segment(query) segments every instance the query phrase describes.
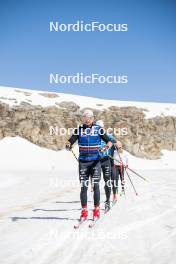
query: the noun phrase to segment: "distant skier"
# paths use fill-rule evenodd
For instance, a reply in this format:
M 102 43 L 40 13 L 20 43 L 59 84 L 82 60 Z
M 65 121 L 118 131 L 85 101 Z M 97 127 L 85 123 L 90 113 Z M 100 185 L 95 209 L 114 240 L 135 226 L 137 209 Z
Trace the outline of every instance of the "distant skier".
M 112 179 L 111 174 L 112 176 L 112 169 L 113 169 L 112 165 L 113 161 L 111 162 L 110 156 L 113 156 L 114 149 L 113 145 L 112 147 L 107 150 L 108 151 L 102 152 L 100 154 L 101 160 L 101 168 L 103 173 L 103 177 L 105 184 L 104 188 L 105 190 L 106 199 L 105 204 L 105 211 L 108 211 L 110 208 L 110 200 L 112 184 L 111 179 Z M 104 124 L 102 120 L 99 120 L 95 123 L 98 125 L 103 128 L 104 128 Z M 109 138 L 111 139 L 112 143 L 116 143 L 116 141 L 114 137 L 110 134 L 108 133 Z M 105 147 L 106 143 L 102 138 L 101 143 L 100 149 L 101 147 L 101 149 Z M 113 165 L 114 167 L 114 164 Z
M 113 193 L 118 193 L 118 186 L 119 174 L 120 176 L 122 191 L 123 195 L 125 193 L 125 189 L 124 172 L 124 166 L 127 167 L 128 167 L 128 158 L 126 154 L 123 149 L 122 143 L 119 141 L 118 141 L 116 150 L 114 152 L 114 163 L 115 171 L 116 175 L 115 184 L 113 187 Z
M 116 202 L 117 200 L 117 192 L 118 182 L 117 178 L 118 180 L 118 175 L 116 171 L 116 169 L 114 165 L 114 161 L 113 157 L 114 155 L 114 151 L 118 150 L 115 138 L 113 135 L 113 129 L 108 129 L 108 136 L 111 138 L 113 138 L 113 141 L 111 142 L 115 143 L 112 148 L 111 148 L 109 152 L 111 165 L 111 178 L 112 186 L 113 198 L 113 202 Z
M 93 219 L 99 218 L 100 214 L 99 206 L 100 204 L 100 195 L 99 182 L 101 178 L 101 172 L 100 155 L 99 148 L 100 150 L 101 139 L 105 141 L 106 143 L 102 151 L 105 151 L 111 147 L 112 143 L 110 139 L 103 129 L 99 126 L 94 123 L 94 116 L 92 110 L 85 110 L 83 114 L 83 125 L 76 129 L 66 145 L 66 150 L 71 150 L 73 144 L 78 140 L 79 150 L 79 176 L 81 185 L 81 189 L 80 196 L 82 208 L 81 217 L 80 219 L 86 218 L 88 217 L 87 202 L 87 193 L 89 181 L 89 176 L 91 176 L 93 186 L 94 196 L 94 202 Z

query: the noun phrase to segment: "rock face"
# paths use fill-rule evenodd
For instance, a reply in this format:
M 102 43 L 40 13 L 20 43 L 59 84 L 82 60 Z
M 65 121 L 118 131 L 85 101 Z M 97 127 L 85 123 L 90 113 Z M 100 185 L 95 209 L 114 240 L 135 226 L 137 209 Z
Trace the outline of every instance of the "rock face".
M 176 118 L 168 116 L 166 117 L 158 117 L 146 119 L 142 109 L 134 107 L 123 107 L 119 108 L 115 107 L 111 107 L 108 111 L 106 111 L 100 114 L 100 119 L 103 119 L 108 126 L 127 128 L 127 135 L 120 134 L 116 137 L 124 143 L 125 149 L 129 151 L 133 155 L 144 158 L 153 159 L 160 158 L 162 149 L 172 150 L 176 150 Z
M 65 128 L 65 129 L 77 127 L 81 122 L 81 114 L 82 110 L 73 102 L 62 102 L 55 106 L 48 107 L 34 106 L 27 103 L 22 103 L 18 106 L 10 107 L 6 104 L 0 102 L 0 139 L 7 136 L 20 136 L 40 146 L 51 149 L 56 150 L 62 149 L 64 146 L 68 136 L 54 133 L 51 136 L 50 132 L 55 131 L 62 132 L 61 128 Z M 146 119 L 142 109 L 134 107 L 115 107 L 113 106 L 105 110 L 101 111 L 94 109 L 96 120 L 101 119 L 104 121 L 106 128 L 113 128 L 117 138 L 123 142 L 126 150 L 127 150 L 132 154 L 139 157 L 151 159 L 155 159 L 161 157 L 161 149 L 176 150 L 176 118 L 171 116 L 163 117 L 158 116 L 154 118 Z

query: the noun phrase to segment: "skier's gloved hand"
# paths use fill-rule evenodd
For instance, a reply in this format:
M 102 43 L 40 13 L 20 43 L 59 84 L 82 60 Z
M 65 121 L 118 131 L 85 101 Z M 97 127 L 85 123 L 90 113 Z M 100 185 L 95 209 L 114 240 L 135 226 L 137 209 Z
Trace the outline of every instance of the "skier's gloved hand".
M 65 147 L 67 151 L 70 151 L 72 148 L 72 146 L 70 142 L 67 142 Z
M 119 162 L 121 167 L 125 167 L 125 166 L 121 160 Z
M 109 148 L 110 147 L 106 145 L 106 146 L 100 149 L 100 152 L 104 152 L 108 150 Z

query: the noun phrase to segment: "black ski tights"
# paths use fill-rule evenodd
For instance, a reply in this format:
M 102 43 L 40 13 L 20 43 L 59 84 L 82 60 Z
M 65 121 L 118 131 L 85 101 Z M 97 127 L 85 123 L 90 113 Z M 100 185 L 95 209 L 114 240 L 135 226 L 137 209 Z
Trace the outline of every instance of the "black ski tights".
M 101 176 L 101 165 L 99 161 L 95 161 L 81 162 L 80 160 L 79 165 L 79 174 L 81 186 L 81 190 L 80 195 L 81 203 L 82 207 L 87 205 L 87 193 L 89 182 L 89 177 L 91 177 L 92 186 L 94 191 L 94 204 L 95 206 L 99 206 L 100 200 L 100 196 L 99 183 Z

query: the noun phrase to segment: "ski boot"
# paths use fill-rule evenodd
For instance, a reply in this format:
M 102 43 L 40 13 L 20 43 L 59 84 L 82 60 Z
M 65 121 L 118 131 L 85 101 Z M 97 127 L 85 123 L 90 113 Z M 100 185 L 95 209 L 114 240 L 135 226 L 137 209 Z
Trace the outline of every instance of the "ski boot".
M 88 213 L 87 206 L 83 206 L 82 209 L 80 218 L 81 220 L 84 219 L 86 220 L 88 216 Z
M 100 217 L 100 211 L 98 206 L 95 206 L 93 212 L 93 221 L 94 221 Z
M 124 186 L 122 186 L 121 194 L 122 195 L 120 196 L 125 195 L 125 191 Z
M 117 200 L 117 194 L 113 194 L 113 202 L 114 204 Z
M 110 201 L 106 201 L 105 204 L 105 213 L 109 211 L 110 209 Z

